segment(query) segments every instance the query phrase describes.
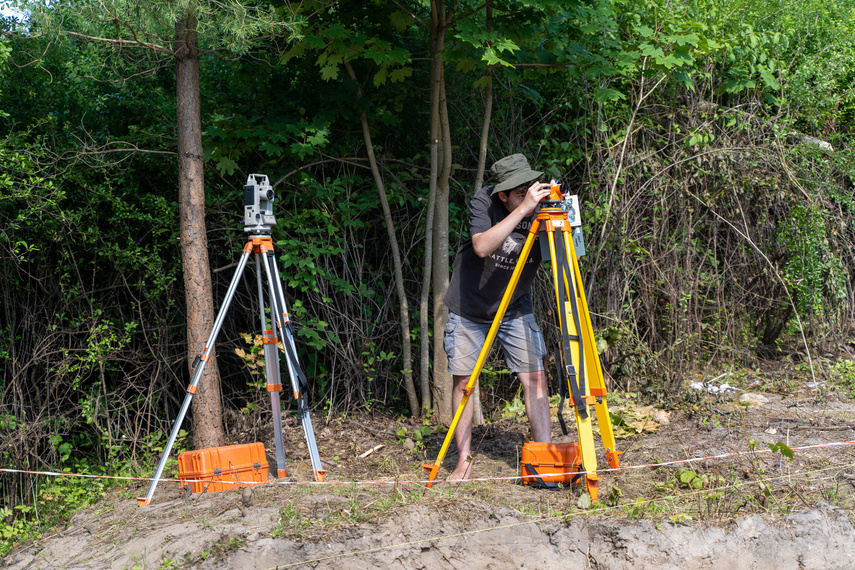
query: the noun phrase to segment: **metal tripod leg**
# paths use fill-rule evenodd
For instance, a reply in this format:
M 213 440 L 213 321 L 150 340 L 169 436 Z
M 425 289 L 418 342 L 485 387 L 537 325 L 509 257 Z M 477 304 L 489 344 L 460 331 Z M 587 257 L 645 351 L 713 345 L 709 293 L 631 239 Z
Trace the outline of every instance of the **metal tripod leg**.
M 282 429 L 280 397 L 281 385 L 281 377 L 279 363 L 278 339 L 275 333 L 273 323 L 269 328 L 265 312 L 263 284 L 261 268 L 261 253 L 255 253 L 255 260 L 261 327 L 263 332 L 263 343 L 267 389 L 270 394 L 277 467 L 277 477 L 287 477 Z
M 266 273 L 271 296 L 271 309 L 275 315 L 277 324 L 283 344 L 294 397 L 297 402 L 299 418 L 303 428 L 316 482 L 323 482 L 326 471 L 322 467 L 312 425 L 305 392 L 302 388 L 307 387 L 307 379 L 298 362 L 296 348 L 280 277 L 272 249 L 265 252 L 261 259 Z
M 175 421 L 171 432 L 146 495 L 142 498 L 137 498 L 139 506 L 144 506 L 150 503 L 167 461 L 194 394 L 208 360 L 210 351 L 212 351 L 226 314 L 234 296 L 235 290 L 248 262 L 250 252 L 253 251 L 249 242 L 244 249 L 222 305 L 217 315 L 211 332 L 202 351 L 196 358 L 194 362 L 194 373 L 178 415 Z

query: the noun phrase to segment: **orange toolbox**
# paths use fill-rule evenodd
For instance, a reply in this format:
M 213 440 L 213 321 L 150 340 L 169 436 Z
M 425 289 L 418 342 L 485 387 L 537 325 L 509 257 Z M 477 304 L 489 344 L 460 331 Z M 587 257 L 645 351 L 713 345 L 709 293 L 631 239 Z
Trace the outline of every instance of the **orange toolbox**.
M 558 483 L 571 484 L 580 480 L 578 473 L 581 466 L 579 443 L 571 443 L 551 444 L 539 442 L 528 442 L 523 446 L 520 461 L 523 483 L 529 485 L 555 487 Z
M 255 483 L 262 483 L 268 481 L 268 464 L 263 443 L 257 442 L 248 444 L 236 445 L 184 452 L 178 455 L 179 476 L 182 486 L 189 485 L 192 493 L 216 492 L 235 489 Z

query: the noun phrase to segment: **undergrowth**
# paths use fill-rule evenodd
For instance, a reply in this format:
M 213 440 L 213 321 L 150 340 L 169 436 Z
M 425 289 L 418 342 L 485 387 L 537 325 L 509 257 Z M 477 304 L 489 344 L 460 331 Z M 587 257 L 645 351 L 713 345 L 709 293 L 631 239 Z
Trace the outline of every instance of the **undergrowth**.
M 17 545 L 26 541 L 40 538 L 46 530 L 63 525 L 78 512 L 99 502 L 110 492 L 130 487 L 132 478 L 142 478 L 152 475 L 147 465 L 154 465 L 163 451 L 166 439 L 164 434 L 149 438 L 140 455 L 134 456 L 120 441 L 110 445 L 110 458 L 108 462 L 98 462 L 89 457 L 71 457 L 70 451 L 62 456 L 60 473 L 45 471 L 48 475 L 25 473 L 7 473 L 6 476 L 18 490 L 18 497 L 22 496 L 30 499 L 11 506 L 7 505 L 0 507 L 0 556 L 4 556 Z M 177 454 L 187 449 L 188 433 L 181 430 L 170 458 L 167 462 L 164 476 L 177 466 Z

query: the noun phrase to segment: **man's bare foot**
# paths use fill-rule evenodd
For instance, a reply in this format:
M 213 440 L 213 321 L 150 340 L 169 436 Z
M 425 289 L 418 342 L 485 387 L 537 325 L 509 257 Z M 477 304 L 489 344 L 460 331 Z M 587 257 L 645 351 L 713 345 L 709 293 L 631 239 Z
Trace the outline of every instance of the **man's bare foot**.
M 459 463 L 454 470 L 446 479 L 446 481 L 460 481 L 468 479 L 471 474 L 471 469 L 472 463 L 471 459 L 466 459 Z

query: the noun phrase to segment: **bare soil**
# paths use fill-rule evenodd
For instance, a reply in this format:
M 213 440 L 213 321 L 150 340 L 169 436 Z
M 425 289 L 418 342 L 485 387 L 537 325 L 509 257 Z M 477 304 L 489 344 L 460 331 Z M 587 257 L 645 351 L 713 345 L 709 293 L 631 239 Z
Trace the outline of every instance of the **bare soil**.
M 476 456 L 473 477 L 499 480 L 436 484 L 427 490 L 422 462 L 433 462 L 444 437 L 443 431 L 426 436 L 423 446 L 411 434 L 423 424 L 374 414 L 359 417 L 315 418 L 317 440 L 329 484 L 314 486 L 302 431 L 291 419 L 285 423 L 289 478 L 254 487 L 245 507 L 241 490 L 183 496 L 177 481 L 161 481 L 151 506 L 139 508 L 134 497 L 144 495 L 146 486 L 118 491 L 33 543 L 23 544 L 0 561 L 5 568 L 132 569 L 171 568 L 458 568 L 595 568 L 599 569 L 790 568 L 852 568 L 855 560 L 855 530 L 852 517 L 855 494 L 855 446 L 843 445 L 796 450 L 790 460 L 786 451 L 803 446 L 855 441 L 855 402 L 847 391 L 742 377 L 743 390 L 720 395 L 690 390 L 679 409 L 653 410 L 615 396 L 612 411 L 626 421 L 619 444 L 623 470 L 603 473 L 598 503 L 589 506 L 583 489 L 573 487 L 552 491 L 529 488 L 510 478 L 518 475 L 519 452 L 529 429 L 523 418 L 502 419 L 475 429 Z M 764 452 L 653 467 L 646 466 L 753 450 Z M 272 437 L 265 433 L 258 437 L 267 448 L 271 469 L 275 469 Z M 766 401 L 741 405 L 737 399 L 752 390 Z M 557 422 L 553 431 L 557 441 L 574 441 L 575 433 L 562 437 Z M 456 457 L 453 445 L 442 467 L 453 467 Z M 397 434 L 403 427 L 410 441 Z

